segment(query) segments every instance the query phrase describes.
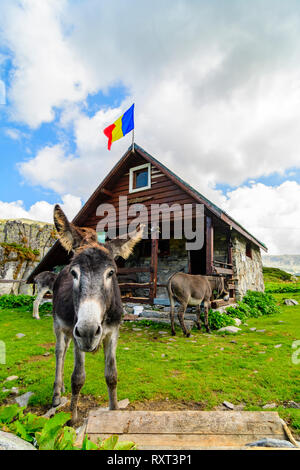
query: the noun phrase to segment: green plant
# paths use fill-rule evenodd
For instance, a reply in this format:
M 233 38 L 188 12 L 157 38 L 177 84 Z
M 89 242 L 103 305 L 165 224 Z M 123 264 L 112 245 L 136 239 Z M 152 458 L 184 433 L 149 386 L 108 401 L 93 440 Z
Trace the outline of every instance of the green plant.
M 0 426 L 4 431 L 12 432 L 24 440 L 34 444 L 40 450 L 133 450 L 136 448 L 134 443 L 129 441 L 118 442 L 119 437 L 115 435 L 103 440 L 99 439 L 97 444 L 91 442 L 86 435 L 80 448 L 75 445 L 76 437 L 76 433 L 73 428 L 65 425 L 70 418 L 70 414 L 62 412 L 58 413 L 50 419 L 38 416 L 31 413 L 24 414 L 24 409 L 15 404 L 13 405 L 0 408 Z
M 0 296 L 0 308 L 10 308 L 23 307 L 27 307 L 31 309 L 33 308 L 33 303 L 36 297 L 37 296 L 23 295 L 3 294 L 5 295 Z M 52 303 L 50 302 L 46 302 L 40 306 L 40 311 L 43 312 L 48 312 L 52 310 Z
M 229 316 L 224 313 L 222 313 L 218 311 L 214 311 L 210 308 L 209 313 L 208 320 L 210 329 L 214 330 L 218 330 L 219 329 L 227 326 L 234 325 L 234 320 Z M 202 321 L 204 321 L 204 315 L 201 315 Z

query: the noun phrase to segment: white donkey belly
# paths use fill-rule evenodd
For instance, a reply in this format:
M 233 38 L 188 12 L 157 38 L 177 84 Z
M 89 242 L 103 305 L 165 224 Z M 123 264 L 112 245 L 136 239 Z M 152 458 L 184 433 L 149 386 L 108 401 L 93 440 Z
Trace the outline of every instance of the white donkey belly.
M 202 301 L 202 299 L 198 299 L 190 297 L 188 304 L 190 306 L 195 306 L 199 305 Z

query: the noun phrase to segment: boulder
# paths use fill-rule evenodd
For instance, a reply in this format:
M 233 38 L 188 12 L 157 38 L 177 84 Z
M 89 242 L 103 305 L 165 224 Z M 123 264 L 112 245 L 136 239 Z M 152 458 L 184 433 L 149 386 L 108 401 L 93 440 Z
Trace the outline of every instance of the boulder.
M 34 446 L 20 438 L 11 433 L 0 431 L 0 450 L 37 450 Z
M 292 299 L 285 299 L 284 302 L 285 305 L 291 306 L 298 305 L 298 302 L 296 300 Z
M 223 332 L 236 333 L 241 330 L 240 328 L 233 326 L 228 326 L 221 328 L 218 330 L 216 331 L 220 332 Z

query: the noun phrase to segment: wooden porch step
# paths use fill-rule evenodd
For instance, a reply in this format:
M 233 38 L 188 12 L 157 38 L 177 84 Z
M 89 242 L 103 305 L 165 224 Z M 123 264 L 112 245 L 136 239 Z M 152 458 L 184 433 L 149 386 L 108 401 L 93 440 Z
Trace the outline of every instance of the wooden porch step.
M 270 438 L 286 440 L 283 424 L 277 412 L 217 411 L 132 411 L 124 410 L 110 411 L 102 409 L 90 411 L 85 431 L 90 439 L 94 442 L 99 438 L 104 439 L 114 434 L 119 436 L 120 441 L 129 440 L 135 442 L 139 449 L 189 449 L 212 448 L 240 448 L 246 445 L 264 438 Z

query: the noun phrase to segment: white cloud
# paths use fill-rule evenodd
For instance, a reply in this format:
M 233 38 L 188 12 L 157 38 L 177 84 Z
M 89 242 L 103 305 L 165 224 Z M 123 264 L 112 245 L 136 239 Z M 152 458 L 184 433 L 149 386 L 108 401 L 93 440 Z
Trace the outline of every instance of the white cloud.
M 87 198 L 130 144 L 130 135 L 113 144 L 111 153 L 106 150 L 106 140 L 102 133 L 103 128 L 112 122 L 134 101 L 136 105 L 136 141 L 147 150 L 215 202 L 226 206 L 227 210 L 270 247 L 270 252 L 298 247 L 292 231 L 281 237 L 282 227 L 262 232 L 262 222 L 266 223 L 260 197 L 266 197 L 266 210 L 270 219 L 278 218 L 276 200 L 288 210 L 288 195 L 282 186 L 270 188 L 253 184 L 250 188 L 242 187 L 228 194 L 228 200 L 214 189 L 217 182 L 235 186 L 274 172 L 284 174 L 291 167 L 299 168 L 300 88 L 300 7 L 297 1 L 282 2 L 277 0 L 242 2 L 237 0 L 185 2 L 180 0 L 142 2 L 135 0 L 106 3 L 93 0 L 74 2 L 63 0 L 13 0 L 3 5 L 2 38 L 12 52 L 15 71 L 8 94 L 13 104 L 11 111 L 15 119 L 34 127 L 53 120 L 58 107 L 62 112 L 59 124 L 61 130 L 74 129 L 76 151 L 71 153 L 62 133 L 59 144 L 44 146 L 32 159 L 19 164 L 20 172 L 28 183 L 50 188 L 61 195 L 68 193 Z M 107 92 L 109 87 L 121 83 L 127 87 L 129 95 L 119 108 L 98 110 L 92 118 L 85 115 L 84 106 L 87 95 L 98 91 Z M 295 201 L 298 194 L 297 183 L 288 182 L 289 188 Z M 283 228 L 292 225 L 282 215 L 280 220 Z
M 253 184 L 249 187 L 245 186 L 240 187 L 235 190 L 228 193 L 227 197 L 223 196 L 222 206 L 234 219 L 238 221 L 256 237 L 264 243 L 268 248 L 269 254 L 296 254 L 300 252 L 300 208 L 299 204 L 300 196 L 300 185 L 294 181 L 287 181 L 276 187 L 267 186 L 261 183 Z
M 29 210 L 25 209 L 23 201 L 19 200 L 20 201 L 9 202 L 11 203 L 0 201 L 0 219 L 8 219 L 23 218 L 45 222 L 53 223 L 53 211 L 54 205 L 49 203 L 45 201 L 39 201 L 32 205 Z M 71 221 L 81 208 L 82 204 L 80 198 L 69 194 L 62 196 L 62 201 L 61 206 L 64 211 Z

